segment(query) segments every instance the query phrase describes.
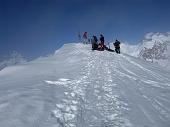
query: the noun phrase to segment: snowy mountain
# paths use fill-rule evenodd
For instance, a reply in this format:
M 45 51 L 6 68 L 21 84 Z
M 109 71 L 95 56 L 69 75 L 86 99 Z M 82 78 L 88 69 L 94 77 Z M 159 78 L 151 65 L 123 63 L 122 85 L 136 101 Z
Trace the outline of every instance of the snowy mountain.
M 102 51 L 91 51 L 91 45 L 75 44 L 66 44 L 53 55 L 46 57 L 37 59 L 31 62 L 21 65 L 7 67 L 0 72 L 0 126 L 3 127 L 170 127 L 170 72 L 155 64 L 124 54 L 115 54 L 114 52 Z
M 132 56 L 139 57 L 148 61 L 153 61 L 151 62 L 157 63 L 168 69 L 170 69 L 170 32 L 166 32 L 168 33 L 150 33 L 146 34 L 144 39 L 138 44 L 136 45 L 122 44 L 121 46 L 122 52 L 123 52 Z
M 1 70 L 6 67 L 8 66 L 20 64 L 25 63 L 27 61 L 22 55 L 15 51 L 12 52 L 12 53 L 6 56 L 2 56 L 1 55 L 2 59 L 0 59 L 0 70 Z

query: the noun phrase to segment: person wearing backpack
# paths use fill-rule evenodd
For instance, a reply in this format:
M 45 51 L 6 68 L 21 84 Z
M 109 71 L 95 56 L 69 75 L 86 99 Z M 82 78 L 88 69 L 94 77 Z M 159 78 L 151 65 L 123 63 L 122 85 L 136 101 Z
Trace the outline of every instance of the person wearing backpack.
M 120 54 L 120 42 L 116 39 L 115 43 L 113 43 L 113 44 L 115 48 L 115 52 L 118 54 Z
M 93 35 L 92 42 L 91 41 L 92 45 L 92 50 L 97 50 L 98 48 L 98 41 L 97 37 Z
M 101 50 L 104 50 L 104 37 L 101 33 L 100 35 L 100 39 L 101 45 Z

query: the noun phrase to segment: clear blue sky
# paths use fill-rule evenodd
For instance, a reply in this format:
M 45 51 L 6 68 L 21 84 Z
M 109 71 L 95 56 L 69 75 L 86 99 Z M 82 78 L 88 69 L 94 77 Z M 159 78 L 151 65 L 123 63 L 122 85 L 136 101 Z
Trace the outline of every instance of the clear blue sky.
M 146 33 L 151 32 L 165 32 L 169 31 L 170 25 L 170 0 L 0 0 L 0 55 L 5 54 L 12 50 L 16 50 L 28 58 L 35 58 L 42 55 L 48 54 L 53 52 L 59 47 L 65 43 L 77 41 L 77 32 L 79 31 L 83 32 L 86 31 L 91 34 L 96 34 L 98 37 L 100 33 L 104 34 L 106 41 L 110 41 L 116 38 L 126 42 L 136 43 L 140 41 Z

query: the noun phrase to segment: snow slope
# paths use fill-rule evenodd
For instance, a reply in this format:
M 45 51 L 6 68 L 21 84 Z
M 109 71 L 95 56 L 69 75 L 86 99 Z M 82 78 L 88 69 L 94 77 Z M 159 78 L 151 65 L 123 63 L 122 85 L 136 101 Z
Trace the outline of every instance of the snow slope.
M 73 44 L 66 44 L 53 55 L 35 60 L 24 65 L 8 67 L 0 71 L 0 126 L 3 127 L 170 127 L 170 71 L 163 70 L 161 67 L 124 54 L 120 54 L 118 55 L 113 52 L 101 51 L 91 51 L 91 45 Z

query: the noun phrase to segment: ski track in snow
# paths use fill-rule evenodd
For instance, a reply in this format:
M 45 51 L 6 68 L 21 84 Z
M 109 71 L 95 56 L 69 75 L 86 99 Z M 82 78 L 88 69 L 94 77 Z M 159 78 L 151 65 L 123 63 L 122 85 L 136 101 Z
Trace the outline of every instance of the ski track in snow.
M 1 83 L 6 83 L 7 86 L 2 86 L 3 90 L 0 90 L 0 126 L 7 127 L 14 127 L 12 126 L 21 127 L 170 127 L 170 77 L 163 72 L 159 71 L 159 69 L 155 70 L 150 65 L 149 67 L 135 59 L 124 54 L 117 54 L 105 51 L 90 51 L 89 46 L 78 44 L 73 46 L 73 51 L 68 52 L 68 57 L 66 57 L 65 61 L 70 64 L 74 64 L 79 62 L 82 64 L 81 68 L 76 68 L 76 72 L 72 72 L 71 75 L 77 73 L 76 76 L 69 76 L 68 72 L 63 71 L 64 75 L 62 76 L 58 76 L 58 68 L 54 67 L 51 72 L 46 75 L 42 72 L 35 81 L 30 77 L 25 77 L 29 82 L 23 87 L 18 87 L 11 89 L 7 89 L 8 84 L 18 82 L 4 78 Z M 85 56 L 79 61 L 78 59 L 81 55 Z M 61 51 L 55 53 L 66 53 Z

